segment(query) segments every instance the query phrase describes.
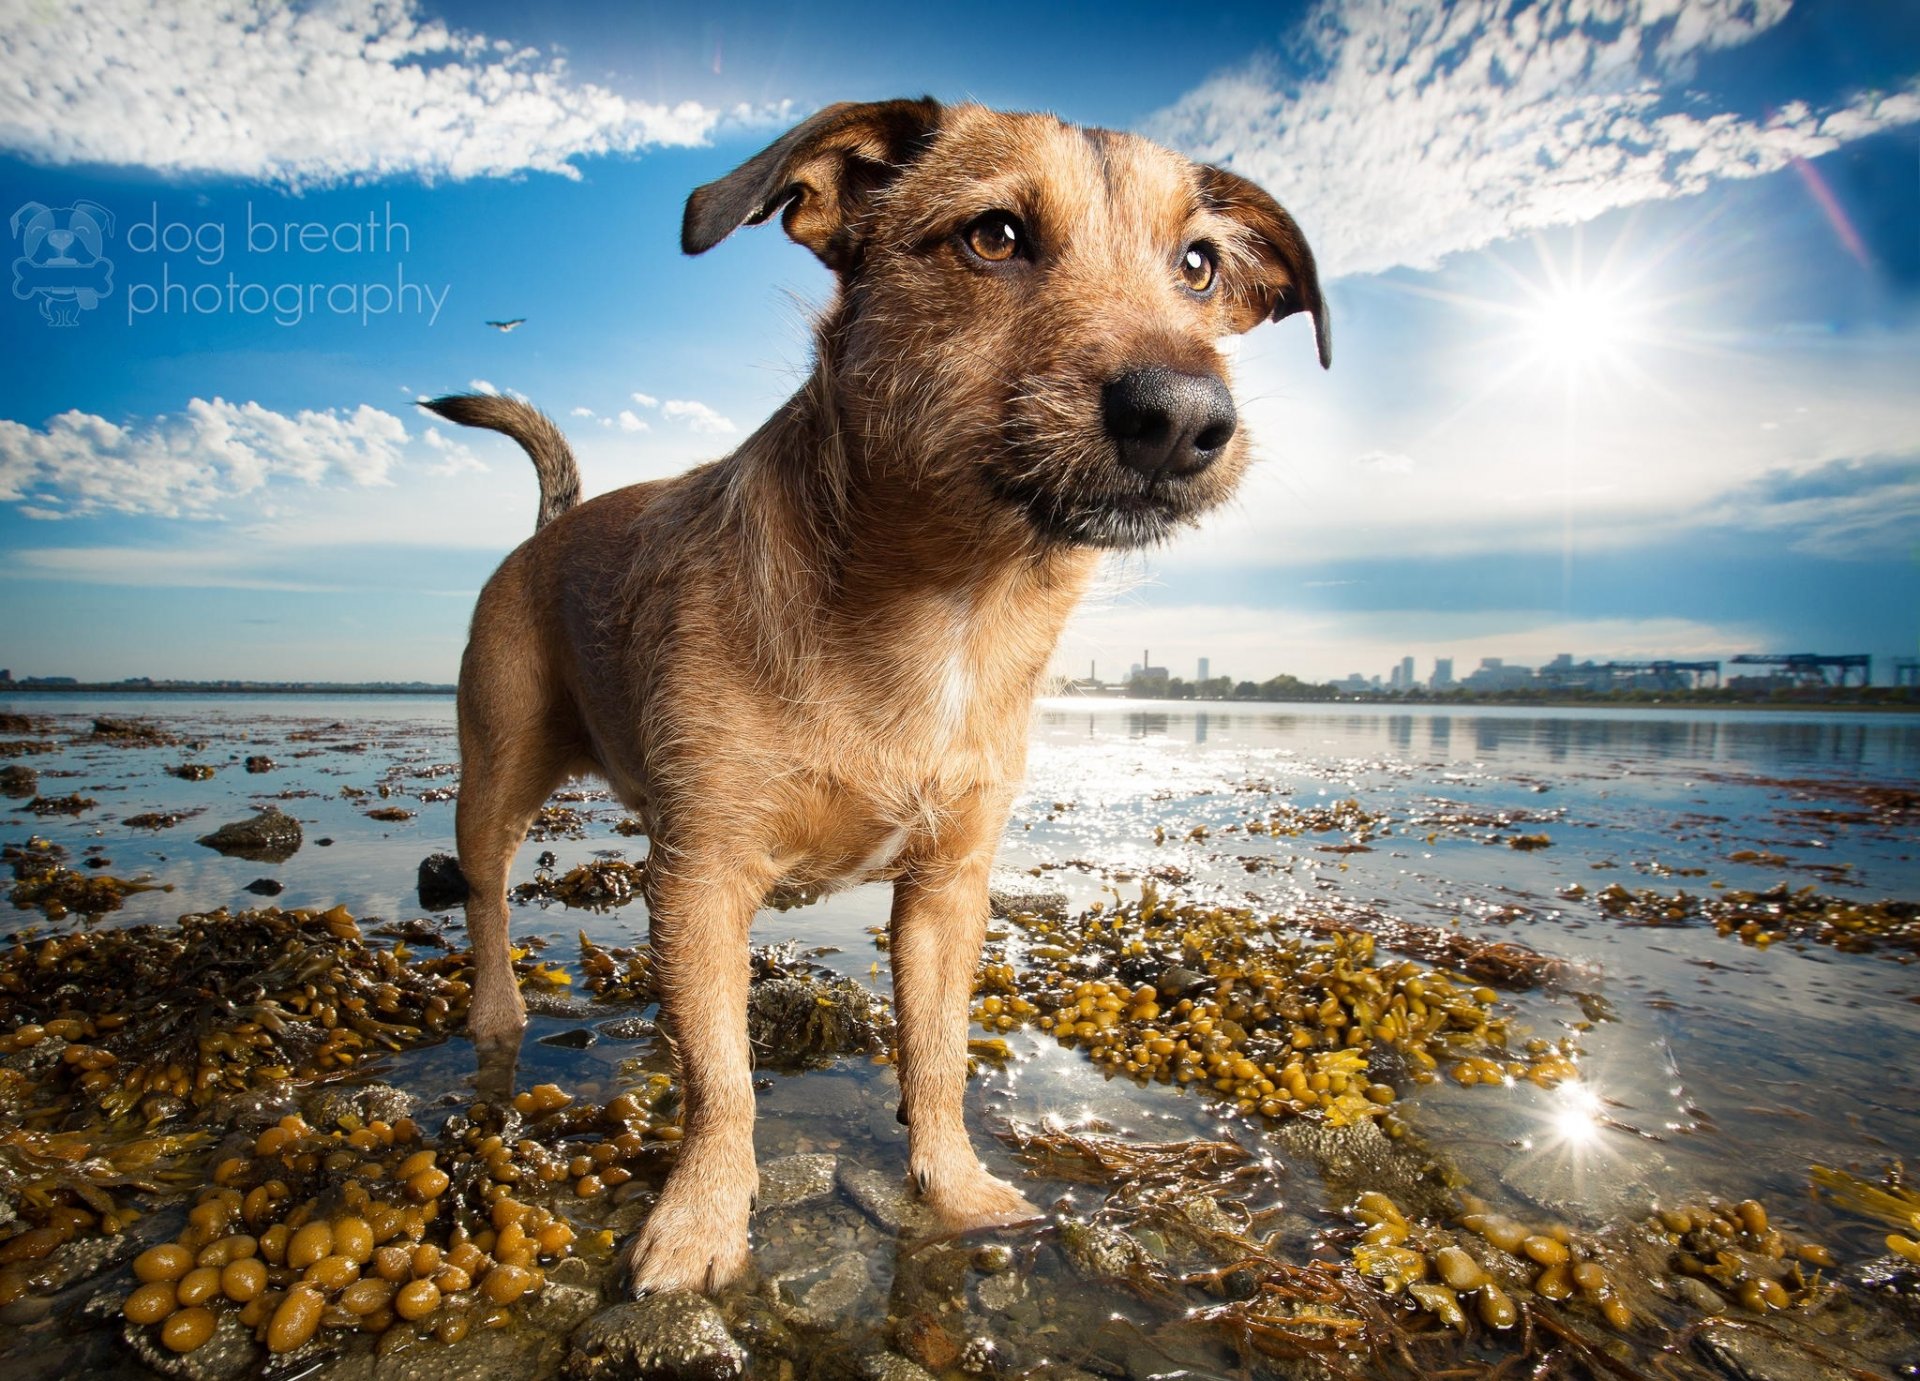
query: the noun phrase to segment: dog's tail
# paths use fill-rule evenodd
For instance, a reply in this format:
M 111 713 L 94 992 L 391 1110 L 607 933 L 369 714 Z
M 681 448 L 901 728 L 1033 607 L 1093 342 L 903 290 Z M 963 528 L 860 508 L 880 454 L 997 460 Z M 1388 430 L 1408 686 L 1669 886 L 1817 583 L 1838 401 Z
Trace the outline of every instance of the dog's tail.
M 538 477 L 540 496 L 536 530 L 575 506 L 581 497 L 578 467 L 565 436 L 553 420 L 531 405 L 508 397 L 490 394 L 456 394 L 421 401 L 420 405 L 459 425 L 496 430 L 517 442 L 532 460 Z

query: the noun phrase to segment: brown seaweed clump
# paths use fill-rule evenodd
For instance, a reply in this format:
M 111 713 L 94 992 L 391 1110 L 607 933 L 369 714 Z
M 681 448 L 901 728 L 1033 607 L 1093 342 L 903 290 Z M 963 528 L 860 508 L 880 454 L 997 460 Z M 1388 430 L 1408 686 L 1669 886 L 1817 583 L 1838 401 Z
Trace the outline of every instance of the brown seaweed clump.
M 451 1345 L 476 1328 L 499 1327 L 543 1292 L 547 1271 L 585 1246 L 603 1257 L 612 1246 L 611 1232 L 590 1233 L 584 1242 L 564 1213 L 540 1201 L 563 1183 L 570 1199 L 585 1201 L 630 1178 L 619 1159 L 643 1149 L 642 1135 L 616 1112 L 589 1107 L 583 1120 L 610 1137 L 577 1154 L 553 1149 L 531 1133 L 514 1144 L 455 1119 L 436 1145 L 411 1118 L 364 1120 L 350 1112 L 324 1130 L 291 1113 L 218 1162 L 175 1241 L 149 1248 L 133 1261 L 136 1284 L 121 1306 L 131 1327 L 152 1330 L 162 1347 L 180 1354 L 206 1345 L 229 1313 L 271 1356 L 295 1352 L 317 1337 L 336 1339 L 397 1331 Z M 562 1091 L 547 1084 L 518 1096 L 532 1122 L 573 1102 Z M 564 1176 L 575 1158 L 588 1167 L 570 1181 Z M 630 1098 L 631 1112 L 644 1123 L 644 1108 Z
M 8 896 L 15 908 L 40 910 L 52 921 L 71 915 L 97 916 L 119 909 L 126 895 L 151 890 L 171 890 L 146 879 L 128 880 L 98 873 L 80 873 L 64 865 L 68 855 L 64 847 L 36 835 L 21 844 L 9 844 L 0 849 L 0 856 L 10 867 L 15 882 Z
M 533 880 L 518 885 L 512 894 L 517 901 L 556 900 L 570 908 L 604 910 L 620 907 L 643 897 L 645 867 L 614 859 L 598 859 L 575 867 L 557 877 L 543 870 Z
M 1824 895 L 1811 886 L 1795 890 L 1783 882 L 1762 891 L 1729 890 L 1701 897 L 1682 890 L 1670 896 L 1653 889 L 1635 891 L 1613 883 L 1592 898 L 1607 915 L 1644 926 L 1685 925 L 1701 921 L 1711 925 L 1720 936 L 1737 936 L 1743 943 L 1763 949 L 1782 939 L 1808 940 L 1858 954 L 1884 948 L 1920 953 L 1920 902 L 1893 900 L 1864 902 Z
M 122 746 L 144 747 L 177 746 L 183 741 L 180 736 L 164 729 L 150 721 L 104 717 L 98 717 L 93 720 L 91 731 L 87 737 L 92 741 L 113 743 Z
M 34 797 L 38 790 L 38 771 L 19 765 L 10 765 L 0 769 L 0 796 L 22 799 Z
M 97 804 L 95 799 L 76 794 L 57 797 L 35 796 L 26 807 L 31 813 L 43 816 L 66 815 L 79 815 L 92 808 Z
M 1024 972 L 1003 961 L 982 966 L 975 1017 L 994 1030 L 1032 1021 L 1117 1073 L 1211 1090 L 1245 1112 L 1272 1118 L 1307 1116 L 1337 1126 L 1383 1118 L 1392 1134 L 1393 1077 L 1426 1082 L 1442 1071 L 1462 1085 L 1530 1080 L 1544 1087 L 1577 1076 L 1576 1051 L 1569 1041 L 1530 1040 L 1519 1050 L 1505 1018 L 1495 1014 L 1497 993 L 1458 974 L 1413 963 L 1376 961 L 1374 936 L 1353 931 L 1306 938 L 1290 919 L 1240 908 L 1166 902 L 1149 886 L 1138 901 L 1107 910 L 1101 905 L 1064 924 L 1029 916 L 1014 918 L 1034 941 L 1023 949 Z
M 176 926 L 143 926 L 20 942 L 0 953 L 0 1032 L 0 1049 L 27 1049 L 57 1030 L 65 1031 L 57 1069 L 22 1092 L 35 1105 L 56 1110 L 70 1127 L 136 1117 L 144 1120 L 206 1105 L 227 1095 L 349 1072 L 370 1054 L 441 1039 L 460 1021 L 469 992 L 456 955 L 414 964 L 365 943 L 353 917 L 340 906 L 326 912 L 265 910 L 182 916 Z

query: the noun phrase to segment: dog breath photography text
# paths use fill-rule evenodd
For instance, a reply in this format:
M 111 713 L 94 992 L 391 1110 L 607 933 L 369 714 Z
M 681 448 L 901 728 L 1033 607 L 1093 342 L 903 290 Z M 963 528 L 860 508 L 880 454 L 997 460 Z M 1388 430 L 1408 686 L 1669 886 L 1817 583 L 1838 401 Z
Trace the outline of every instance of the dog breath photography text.
M 91 213 L 104 241 L 88 270 L 99 284 L 97 298 L 111 298 L 116 258 L 125 320 L 130 327 L 163 321 L 179 324 L 212 317 L 252 318 L 282 328 L 295 328 L 327 318 L 369 326 L 388 319 L 410 319 L 436 326 L 453 290 L 450 281 L 424 281 L 408 269 L 416 241 L 415 227 L 395 215 L 391 202 L 371 203 L 358 217 L 317 219 L 288 208 L 247 202 L 233 213 L 211 214 L 152 200 L 126 208 L 125 220 L 96 205 Z M 56 265 L 42 260 L 42 282 L 57 292 Z M 79 234 L 68 244 L 68 258 L 85 251 Z M 124 226 L 116 254 L 110 250 L 115 222 Z

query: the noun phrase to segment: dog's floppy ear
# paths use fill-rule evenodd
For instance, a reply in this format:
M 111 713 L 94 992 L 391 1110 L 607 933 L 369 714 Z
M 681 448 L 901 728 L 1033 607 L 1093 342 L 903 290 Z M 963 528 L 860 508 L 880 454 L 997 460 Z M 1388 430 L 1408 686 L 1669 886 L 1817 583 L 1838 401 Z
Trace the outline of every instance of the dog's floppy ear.
M 932 98 L 832 105 L 815 114 L 727 176 L 698 188 L 687 201 L 682 230 L 682 249 L 690 255 L 706 252 L 741 225 L 760 224 L 784 207 L 782 223 L 791 238 L 810 249 L 830 267 L 842 272 L 857 260 L 857 227 L 869 198 L 921 150 L 938 127 L 942 108 Z
M 30 201 L 13 212 L 9 223 L 12 234 L 19 235 L 23 221 L 28 221 L 48 213 L 49 208 L 36 201 Z
M 1247 179 L 1215 166 L 1203 165 L 1198 168 L 1202 198 L 1211 210 L 1239 222 L 1249 233 L 1248 242 L 1256 264 L 1250 278 L 1232 274 L 1222 286 L 1234 297 L 1236 331 L 1245 331 L 1265 320 L 1278 321 L 1301 310 L 1312 314 L 1318 357 L 1324 369 L 1331 366 L 1331 336 L 1329 314 L 1321 293 L 1313 254 L 1294 219 L 1271 196 Z

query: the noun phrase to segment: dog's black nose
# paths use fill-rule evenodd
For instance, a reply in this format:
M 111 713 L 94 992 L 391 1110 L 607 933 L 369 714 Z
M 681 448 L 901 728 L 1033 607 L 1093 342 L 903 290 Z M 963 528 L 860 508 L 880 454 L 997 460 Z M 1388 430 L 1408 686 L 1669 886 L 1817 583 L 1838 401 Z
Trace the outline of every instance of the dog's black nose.
M 1133 371 L 1106 384 L 1103 393 L 1103 420 L 1122 464 L 1148 477 L 1196 475 L 1218 458 L 1237 428 L 1235 407 L 1224 382 L 1215 376 L 1184 374 L 1160 367 Z

